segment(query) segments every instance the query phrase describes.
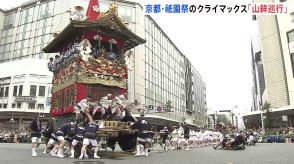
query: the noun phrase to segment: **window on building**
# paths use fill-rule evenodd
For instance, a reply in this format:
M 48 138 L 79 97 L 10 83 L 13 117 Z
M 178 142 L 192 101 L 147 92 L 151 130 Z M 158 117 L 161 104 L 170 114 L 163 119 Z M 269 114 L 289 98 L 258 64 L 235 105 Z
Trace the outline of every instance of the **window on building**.
M 291 18 L 291 22 L 294 23 L 294 12 L 290 13 Z
M 261 51 L 260 51 L 256 53 L 255 56 L 255 62 L 257 62 L 261 61 Z
M 5 87 L 5 93 L 4 97 L 8 97 L 9 93 L 9 87 Z
M 185 98 L 184 94 L 181 94 L 181 99 L 185 99 Z
M 7 104 L 3 104 L 3 108 L 6 109 L 7 108 Z
M 2 104 L 0 104 L 0 108 L 2 108 Z
M 13 92 L 13 96 L 17 96 L 17 92 L 18 86 L 14 86 Z
M 14 103 L 12 103 L 12 108 L 15 108 L 16 106 L 16 104 Z
M 28 109 L 35 109 L 35 103 L 29 103 Z
M 30 88 L 30 96 L 36 96 L 37 86 L 35 85 L 31 85 Z
M 38 104 L 37 110 L 38 109 L 39 110 L 43 110 L 44 108 L 44 104 Z
M 38 96 L 45 96 L 45 86 L 39 86 L 39 92 Z
M 287 33 L 288 40 L 288 43 L 294 42 L 294 30 L 293 30 Z
M 27 12 L 29 10 L 23 10 L 21 13 L 19 19 L 20 17 L 19 24 L 24 24 L 26 22 L 26 18 Z
M 254 22 L 257 18 L 256 15 L 252 15 L 252 19 Z
M 23 86 L 24 85 L 20 85 L 19 88 L 18 95 L 21 96 L 22 96 Z
M 28 12 L 26 17 L 27 21 L 28 22 L 32 22 L 33 18 L 34 10 L 34 8 L 30 8 Z
M 13 25 L 15 14 L 12 14 L 5 16 L 4 20 L 3 29 L 8 29 L 13 27 Z
M 294 53 L 291 53 L 290 55 L 291 61 L 292 69 L 293 79 L 294 77 Z
M 51 93 L 52 95 L 52 88 L 50 87 L 48 87 L 48 97 Z
M 132 7 L 124 6 L 120 6 L 118 9 L 118 13 L 120 17 L 124 20 L 128 22 L 133 22 L 134 20 L 134 18 L 132 18 L 132 12 L 133 8 Z
M 40 6 L 39 17 L 39 19 L 45 19 L 52 16 L 54 12 L 54 1 L 53 1 L 49 3 L 45 3 Z
M 2 86 L 0 89 L 0 97 L 3 97 L 4 95 L 4 88 Z
M 21 107 L 21 103 L 17 103 L 17 108 L 20 109 Z

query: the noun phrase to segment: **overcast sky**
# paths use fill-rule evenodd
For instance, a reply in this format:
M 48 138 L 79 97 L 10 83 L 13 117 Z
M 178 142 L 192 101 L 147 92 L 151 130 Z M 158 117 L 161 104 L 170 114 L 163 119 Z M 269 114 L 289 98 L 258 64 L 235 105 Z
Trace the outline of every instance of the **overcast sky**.
M 251 105 L 251 92 L 252 82 L 250 56 L 250 39 L 252 31 L 251 20 L 251 15 L 247 14 L 222 14 L 218 15 L 210 14 L 160 14 L 151 15 L 165 32 L 177 46 L 188 58 L 201 75 L 206 84 L 207 92 L 207 98 L 208 108 L 216 110 L 230 109 L 237 105 L 242 109 L 250 109 Z M 186 2 L 191 4 L 202 5 L 225 4 L 221 2 L 224 2 L 229 5 L 242 4 L 247 4 L 253 2 L 250 0 L 236 0 L 208 0 L 204 1 L 184 0 L 137 0 L 145 8 L 145 4 L 155 4 L 157 3 L 165 5 L 167 3 L 172 4 L 177 3 L 182 4 Z M 17 6 L 28 0 L 11 0 L 2 2 L 1 8 L 6 9 Z

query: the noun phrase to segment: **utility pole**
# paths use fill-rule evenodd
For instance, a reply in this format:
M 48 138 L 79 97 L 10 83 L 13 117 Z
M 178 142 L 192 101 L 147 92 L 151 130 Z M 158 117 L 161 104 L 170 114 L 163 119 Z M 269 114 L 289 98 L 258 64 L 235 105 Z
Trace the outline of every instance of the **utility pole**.
M 238 117 L 237 114 L 235 118 L 236 120 L 236 127 L 238 131 Z
M 217 111 L 215 111 L 214 126 L 218 123 L 217 120 L 218 120 Z
M 264 134 L 265 130 L 264 123 L 263 110 L 262 111 L 263 106 L 261 102 L 258 104 L 260 104 L 259 109 L 260 107 L 259 111 L 260 110 L 261 117 L 262 131 Z M 267 99 L 266 102 L 264 103 L 267 103 Z
M 234 108 L 238 108 L 238 106 L 236 104 L 233 108 L 232 106 L 231 115 L 232 119 L 231 117 L 232 121 L 232 125 L 233 127 L 235 123 L 234 122 L 234 115 L 235 117 L 234 112 Z M 237 119 L 237 115 L 236 117 L 236 121 L 239 121 Z M 237 127 L 237 122 L 236 125 Z
M 233 127 L 234 125 L 234 116 L 233 111 L 234 107 L 233 106 L 231 112 L 230 110 L 231 116 L 231 121 Z
M 262 129 L 263 134 L 265 132 L 264 121 L 263 115 L 263 111 L 261 109 L 260 113 L 261 111 L 261 117 Z
M 234 125 L 234 116 L 232 110 L 231 112 L 231 121 L 233 127 Z

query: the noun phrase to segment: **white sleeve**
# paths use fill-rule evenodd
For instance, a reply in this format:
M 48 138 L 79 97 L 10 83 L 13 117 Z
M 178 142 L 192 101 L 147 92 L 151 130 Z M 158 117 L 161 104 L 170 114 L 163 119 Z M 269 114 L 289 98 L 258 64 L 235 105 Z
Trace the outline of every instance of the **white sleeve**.
M 84 99 L 82 100 L 77 104 L 82 108 L 88 108 L 88 102 L 87 104 L 86 99 Z
M 84 105 L 86 108 L 89 108 L 89 102 L 88 104 L 85 100 Z

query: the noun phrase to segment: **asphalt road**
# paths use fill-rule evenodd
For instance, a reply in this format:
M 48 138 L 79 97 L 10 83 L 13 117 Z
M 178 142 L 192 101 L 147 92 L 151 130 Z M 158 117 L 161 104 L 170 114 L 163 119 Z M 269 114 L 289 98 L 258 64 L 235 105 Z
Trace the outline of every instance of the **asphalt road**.
M 210 147 L 194 148 L 189 151 L 179 150 L 164 152 L 159 151 L 150 153 L 150 157 L 134 157 L 133 154 L 118 151 L 116 152 L 98 152 L 102 159 L 87 159 L 81 160 L 77 159 L 61 158 L 52 157 L 48 154 L 43 154 L 41 149 L 37 150 L 38 154 L 38 157 L 31 157 L 31 150 L 29 144 L 12 144 L 0 143 L 0 164 L 162 164 L 232 164 L 294 164 L 294 159 L 293 155 L 294 149 L 294 144 L 258 144 L 255 146 L 249 146 L 244 150 L 235 151 L 229 150 L 215 150 Z

